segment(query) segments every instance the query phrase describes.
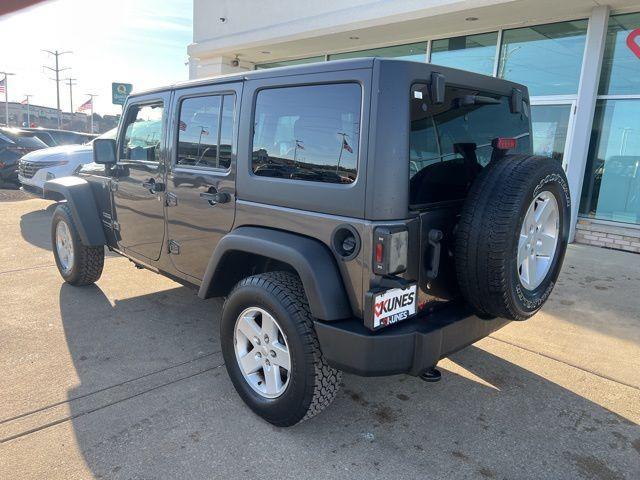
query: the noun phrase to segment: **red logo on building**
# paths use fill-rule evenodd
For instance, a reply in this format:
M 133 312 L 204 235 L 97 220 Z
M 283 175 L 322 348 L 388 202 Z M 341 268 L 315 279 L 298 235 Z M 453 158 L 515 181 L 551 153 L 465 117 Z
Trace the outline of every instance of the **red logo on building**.
M 626 43 L 629 49 L 640 59 L 640 44 L 636 43 L 636 38 L 640 36 L 640 28 L 638 28 L 632 31 L 631 31 L 626 40 Z

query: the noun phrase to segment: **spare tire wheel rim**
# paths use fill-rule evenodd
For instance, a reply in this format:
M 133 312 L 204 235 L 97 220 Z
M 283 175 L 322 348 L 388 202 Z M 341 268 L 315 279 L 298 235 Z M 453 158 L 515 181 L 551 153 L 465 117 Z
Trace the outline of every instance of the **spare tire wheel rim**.
M 286 336 L 273 315 L 258 307 L 251 307 L 244 310 L 237 318 L 234 333 L 234 347 L 238 366 L 245 380 L 254 391 L 265 398 L 276 398 L 283 394 L 287 387 L 291 376 L 291 357 Z
M 57 224 L 56 229 L 56 250 L 61 268 L 65 274 L 70 272 L 73 268 L 74 258 L 74 250 L 72 238 L 69 226 L 67 224 L 64 220 L 60 220 Z
M 548 191 L 542 191 L 536 195 L 528 208 L 523 221 L 519 237 L 517 256 L 517 272 L 522 286 L 528 290 L 535 290 L 543 282 L 552 266 L 556 252 L 556 248 L 559 236 L 559 222 L 560 218 L 558 204 L 554 195 Z

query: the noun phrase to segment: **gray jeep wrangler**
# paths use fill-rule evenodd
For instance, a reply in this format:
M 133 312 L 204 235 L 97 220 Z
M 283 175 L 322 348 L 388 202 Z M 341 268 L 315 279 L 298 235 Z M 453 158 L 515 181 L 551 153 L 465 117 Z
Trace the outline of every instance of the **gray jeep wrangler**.
M 117 139 L 94 141 L 94 161 L 74 176 L 46 182 L 45 196 L 62 201 L 54 212 L 51 231 L 55 260 L 65 282 L 80 286 L 96 282 L 102 273 L 105 247 L 128 258 L 137 266 L 157 272 L 196 289 L 200 298 L 225 297 L 219 333 L 226 367 L 237 392 L 253 411 L 276 426 L 289 426 L 320 413 L 335 397 L 343 371 L 368 376 L 407 374 L 438 380 L 437 361 L 491 333 L 511 320 L 525 320 L 537 312 L 549 297 L 560 271 L 568 239 L 570 198 L 564 170 L 555 160 L 532 156 L 530 110 L 527 88 L 507 81 L 430 64 L 377 58 L 340 61 L 264 70 L 194 81 L 132 95 L 127 100 Z

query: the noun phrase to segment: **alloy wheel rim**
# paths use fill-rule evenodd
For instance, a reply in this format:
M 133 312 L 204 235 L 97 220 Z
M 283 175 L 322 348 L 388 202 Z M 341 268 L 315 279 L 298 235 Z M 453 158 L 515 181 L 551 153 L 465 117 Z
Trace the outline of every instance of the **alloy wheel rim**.
M 56 229 L 56 249 L 60 265 L 64 273 L 67 273 L 71 271 L 73 267 L 74 257 L 74 251 L 72 238 L 70 230 L 66 222 L 62 220 L 58 222 Z
M 537 194 L 529 206 L 523 221 L 519 237 L 517 257 L 517 272 L 522 286 L 528 290 L 533 290 L 540 286 L 551 268 L 555 256 L 559 233 L 559 210 L 557 201 L 554 195 L 548 191 L 544 191 Z
M 286 337 L 275 318 L 265 310 L 257 307 L 251 307 L 244 310 L 237 318 L 234 330 L 234 345 L 236 360 L 245 380 L 255 392 L 266 398 L 276 398 L 282 395 L 288 386 L 291 374 L 291 357 Z

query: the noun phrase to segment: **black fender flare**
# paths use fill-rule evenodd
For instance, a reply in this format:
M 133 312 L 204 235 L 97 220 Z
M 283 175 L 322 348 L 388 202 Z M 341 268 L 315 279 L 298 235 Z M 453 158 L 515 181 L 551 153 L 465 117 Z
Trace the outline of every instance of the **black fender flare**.
M 265 228 L 244 226 L 232 231 L 223 237 L 216 247 L 210 259 L 198 293 L 198 297 L 205 298 L 213 296 L 211 286 L 215 285 L 216 281 L 225 276 L 219 267 L 225 255 L 235 252 L 244 252 L 270 258 L 290 265 L 300 277 L 308 300 L 311 312 L 315 318 L 328 321 L 348 318 L 352 317 L 352 312 L 343 282 L 335 260 L 328 248 L 317 240 L 292 233 Z
M 48 199 L 61 200 L 59 199 L 64 198 L 70 208 L 74 222 L 77 228 L 81 240 L 84 245 L 94 247 L 106 245 L 106 240 L 101 220 L 92 190 L 91 185 L 85 180 L 79 177 L 69 176 L 54 180 L 46 181 L 44 187 L 44 197 Z

